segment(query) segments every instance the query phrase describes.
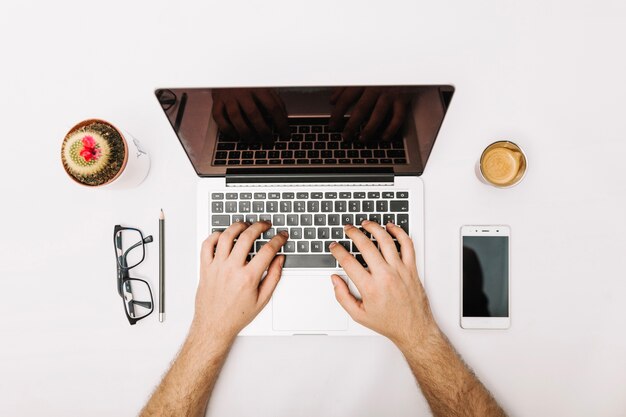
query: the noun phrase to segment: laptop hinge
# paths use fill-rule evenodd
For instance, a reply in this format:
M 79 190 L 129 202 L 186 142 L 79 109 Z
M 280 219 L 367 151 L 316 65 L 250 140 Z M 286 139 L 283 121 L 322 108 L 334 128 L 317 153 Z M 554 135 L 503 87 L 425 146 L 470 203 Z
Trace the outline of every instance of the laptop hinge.
M 279 168 L 227 168 L 225 178 L 227 186 L 247 186 L 278 185 L 292 186 L 297 184 L 318 185 L 351 185 L 355 184 L 366 185 L 392 185 L 394 181 L 394 173 L 391 167 L 344 168 L 330 169 L 326 167 L 322 168 L 309 168 L 281 167 Z

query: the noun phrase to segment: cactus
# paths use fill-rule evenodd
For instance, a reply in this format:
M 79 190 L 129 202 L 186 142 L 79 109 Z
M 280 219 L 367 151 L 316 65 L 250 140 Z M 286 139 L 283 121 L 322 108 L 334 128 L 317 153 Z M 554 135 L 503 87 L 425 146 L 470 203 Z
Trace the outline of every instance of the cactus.
M 66 172 L 80 183 L 90 186 L 96 186 L 104 184 L 115 178 L 124 166 L 125 158 L 125 147 L 123 138 L 117 130 L 111 126 L 102 122 L 95 121 L 79 127 L 69 132 L 64 139 L 62 146 L 62 161 Z

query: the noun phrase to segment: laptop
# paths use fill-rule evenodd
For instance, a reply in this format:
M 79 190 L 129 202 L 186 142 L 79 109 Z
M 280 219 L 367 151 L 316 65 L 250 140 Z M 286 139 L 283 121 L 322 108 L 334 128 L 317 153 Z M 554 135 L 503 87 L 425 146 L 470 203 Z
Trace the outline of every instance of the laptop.
M 391 221 L 400 226 L 413 238 L 420 277 L 424 281 L 424 188 L 421 177 L 454 92 L 451 85 L 395 86 L 262 87 L 254 88 L 160 88 L 155 91 L 156 97 L 199 178 L 197 189 L 198 251 L 204 239 L 213 231 L 222 230 L 237 221 L 271 220 L 272 228 L 262 235 L 251 250 L 249 260 L 276 233 L 286 229 L 291 237 L 281 251 L 286 257 L 282 278 L 271 300 L 258 317 L 242 331 L 240 335 L 372 335 L 376 333 L 353 321 L 336 301 L 330 275 L 335 273 L 344 278 L 355 296 L 359 297 L 357 289 L 331 255 L 327 245 L 334 241 L 340 243 L 367 267 L 358 249 L 343 233 L 344 224 L 359 225 L 364 218 L 383 224 Z

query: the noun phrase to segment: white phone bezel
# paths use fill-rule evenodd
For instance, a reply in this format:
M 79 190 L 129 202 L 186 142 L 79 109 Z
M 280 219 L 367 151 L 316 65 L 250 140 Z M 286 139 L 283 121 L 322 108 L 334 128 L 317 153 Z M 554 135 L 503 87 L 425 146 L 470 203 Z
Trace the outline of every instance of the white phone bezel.
M 461 231 L 460 258 L 461 262 L 460 275 L 460 326 L 465 329 L 506 329 L 510 327 L 511 305 L 511 234 L 510 227 L 506 225 L 466 225 L 461 227 Z M 508 288 L 508 317 L 464 317 L 463 315 L 463 237 L 466 236 L 504 236 L 509 238 L 508 251 L 508 279 L 509 283 Z

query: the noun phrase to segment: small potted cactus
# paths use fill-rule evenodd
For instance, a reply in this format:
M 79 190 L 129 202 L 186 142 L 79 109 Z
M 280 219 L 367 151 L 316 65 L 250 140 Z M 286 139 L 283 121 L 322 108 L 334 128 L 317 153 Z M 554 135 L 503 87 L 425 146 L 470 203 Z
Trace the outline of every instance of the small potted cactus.
M 124 133 L 108 122 L 98 119 L 90 119 L 79 123 L 72 128 L 65 137 L 62 144 L 61 157 L 64 169 L 73 180 L 80 184 L 91 187 L 108 186 L 114 185 L 123 188 L 135 186 L 142 182 L 149 170 L 150 162 L 148 155 L 140 146 L 137 140 Z

